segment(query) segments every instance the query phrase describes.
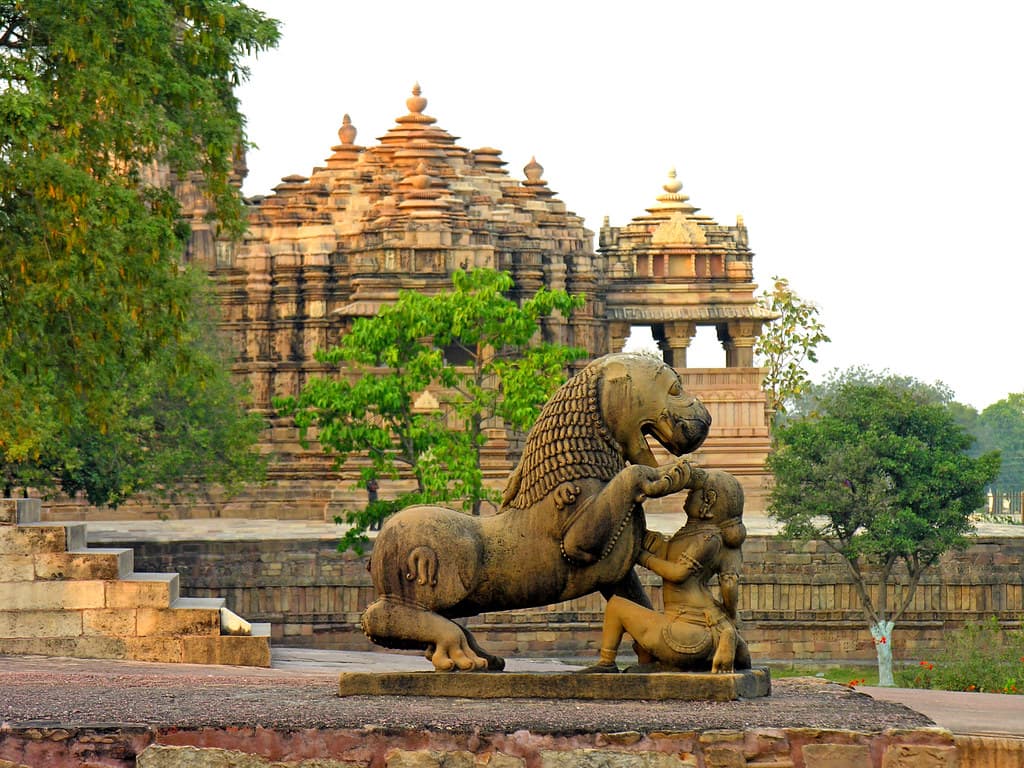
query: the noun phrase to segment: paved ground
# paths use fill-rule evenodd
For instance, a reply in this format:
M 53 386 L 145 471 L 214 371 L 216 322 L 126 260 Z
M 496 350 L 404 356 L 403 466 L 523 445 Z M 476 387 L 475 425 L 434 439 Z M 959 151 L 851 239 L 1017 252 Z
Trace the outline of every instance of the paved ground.
M 422 657 L 395 653 L 327 651 L 276 648 L 271 669 L 14 656 L 0 657 L 0 721 L 12 727 L 172 726 L 192 727 L 260 724 L 267 727 L 326 728 L 378 725 L 383 728 L 500 729 L 513 725 L 543 732 L 565 732 L 640 730 L 699 730 L 748 727 L 805 727 L 870 731 L 927 726 L 933 722 L 956 733 L 1024 737 L 1024 696 L 870 688 L 851 689 L 812 678 L 783 678 L 773 682 L 773 695 L 765 699 L 736 702 L 600 702 L 544 700 L 478 700 L 358 696 L 344 699 L 336 695 L 340 671 L 430 670 Z M 569 670 L 562 661 L 547 659 L 511 659 L 509 670 L 544 672 Z
M 1014 736 L 1024 738 L 1024 695 L 1010 695 L 893 688 L 860 687 L 857 689 L 880 701 L 898 702 L 929 717 L 939 725 L 959 734 Z
M 422 730 L 456 733 L 528 731 L 555 734 L 731 730 L 749 727 L 839 729 L 874 732 L 932 726 L 930 718 L 894 702 L 878 701 L 842 686 L 811 678 L 781 679 L 769 698 L 725 702 L 635 701 L 564 701 L 556 698 L 486 699 L 385 696 L 338 697 L 338 672 L 342 669 L 380 670 L 412 667 L 423 669 L 424 659 L 380 653 L 286 651 L 278 649 L 274 668 L 262 669 L 31 657 L 0 657 L 0 726 L 10 729 L 229 728 L 235 726 L 258 726 L 273 730 L 371 728 L 399 731 Z M 552 661 L 519 660 L 513 667 L 523 670 L 567 669 Z M 484 685 L 489 673 L 454 673 L 478 675 Z

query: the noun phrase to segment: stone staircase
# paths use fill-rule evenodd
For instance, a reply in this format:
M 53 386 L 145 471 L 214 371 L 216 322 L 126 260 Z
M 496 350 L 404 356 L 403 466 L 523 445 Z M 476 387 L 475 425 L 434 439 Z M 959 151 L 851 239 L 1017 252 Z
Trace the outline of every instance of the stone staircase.
M 258 666 L 270 666 L 269 624 L 249 624 L 226 608 L 222 598 L 189 598 L 180 596 L 178 573 L 134 573 L 132 549 L 87 548 L 84 523 L 41 523 L 39 499 L 0 499 L 0 654 L 128 659 L 141 661 Z

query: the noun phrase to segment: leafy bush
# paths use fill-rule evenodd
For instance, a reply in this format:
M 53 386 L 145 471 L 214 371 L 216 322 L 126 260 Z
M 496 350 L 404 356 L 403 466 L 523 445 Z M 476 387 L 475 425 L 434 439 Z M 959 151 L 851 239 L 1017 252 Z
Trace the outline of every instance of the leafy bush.
M 933 661 L 924 659 L 916 666 L 905 668 L 898 673 L 898 683 L 904 687 L 1014 694 L 1024 693 L 1024 623 L 1017 629 L 1004 628 L 995 616 L 980 624 L 969 623 L 961 631 L 950 634 L 944 651 Z

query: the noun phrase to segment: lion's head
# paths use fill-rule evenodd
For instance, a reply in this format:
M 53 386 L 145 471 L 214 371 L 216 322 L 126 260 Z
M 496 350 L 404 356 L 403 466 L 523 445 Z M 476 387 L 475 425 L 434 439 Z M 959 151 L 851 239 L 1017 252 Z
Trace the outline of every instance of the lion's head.
M 547 403 L 529 434 L 522 458 L 505 489 L 502 506 L 518 509 L 528 508 L 544 497 L 558 484 L 583 478 L 611 479 L 629 463 L 656 466 L 656 461 L 647 442 L 647 436 L 653 437 L 669 452 L 677 456 L 697 450 L 707 435 L 712 419 L 699 399 L 684 393 L 679 375 L 670 367 L 652 356 L 619 353 L 605 356 L 594 361 L 560 388 Z

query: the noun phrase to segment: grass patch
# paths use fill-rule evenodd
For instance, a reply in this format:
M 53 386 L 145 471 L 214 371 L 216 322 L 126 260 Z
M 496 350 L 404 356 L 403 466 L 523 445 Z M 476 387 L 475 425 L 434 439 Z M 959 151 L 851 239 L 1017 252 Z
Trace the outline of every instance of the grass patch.
M 770 664 L 770 671 L 773 678 L 798 677 L 820 677 L 830 681 L 852 686 L 861 685 L 877 686 L 878 682 L 878 674 L 877 667 L 873 665 L 824 665 L 820 666 L 802 665 Z
M 922 660 L 897 672 L 896 681 L 900 686 L 941 690 L 1017 694 L 1024 693 L 1024 623 L 1015 628 L 1005 628 L 995 616 L 980 624 L 969 623 L 961 630 L 950 634 L 944 651 L 933 660 Z

